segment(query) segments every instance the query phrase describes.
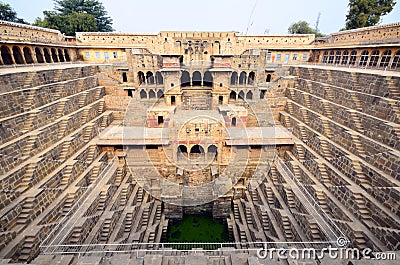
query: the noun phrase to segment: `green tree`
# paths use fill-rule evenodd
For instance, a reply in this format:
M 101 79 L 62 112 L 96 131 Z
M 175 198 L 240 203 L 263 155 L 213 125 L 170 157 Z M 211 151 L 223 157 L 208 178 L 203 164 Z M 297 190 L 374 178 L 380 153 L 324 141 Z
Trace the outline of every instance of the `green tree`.
M 8 4 L 6 4 L 0 1 L 0 20 L 4 20 L 5 21 L 21 23 L 28 24 L 27 22 L 22 19 L 17 17 L 17 14 L 15 10 Z
M 346 23 L 345 30 L 353 29 L 371 26 L 378 24 L 380 21 L 381 17 L 391 12 L 396 4 L 396 0 L 349 0 L 349 9 L 348 13 L 346 17 Z
M 44 19 L 38 18 L 35 20 L 34 25 L 48 28 L 57 29 L 66 34 L 67 35 L 75 35 L 76 32 L 87 32 L 91 31 L 98 32 L 106 32 L 113 31 L 112 26 L 112 19 L 108 16 L 103 4 L 97 0 L 54 0 L 55 4 L 55 11 L 43 11 Z
M 55 11 L 43 11 L 45 18 L 42 20 L 39 18 L 36 19 L 34 25 L 47 28 L 57 29 L 69 36 L 73 36 L 77 32 L 86 32 L 97 31 L 98 27 L 95 19 L 93 15 L 85 13 L 74 12 L 64 15 L 57 14 Z
M 113 31 L 112 26 L 112 20 L 109 16 L 102 3 L 97 0 L 54 0 L 55 4 L 55 10 L 59 12 L 59 14 L 65 15 L 70 14 L 74 12 L 81 13 L 85 13 L 93 15 L 96 21 L 98 27 L 97 31 L 102 32 L 108 32 Z
M 309 23 L 305 21 L 299 21 L 295 23 L 293 23 L 291 24 L 288 29 L 288 33 L 293 34 L 315 34 L 316 37 L 321 37 L 325 36 L 325 35 L 314 29 L 310 27 Z

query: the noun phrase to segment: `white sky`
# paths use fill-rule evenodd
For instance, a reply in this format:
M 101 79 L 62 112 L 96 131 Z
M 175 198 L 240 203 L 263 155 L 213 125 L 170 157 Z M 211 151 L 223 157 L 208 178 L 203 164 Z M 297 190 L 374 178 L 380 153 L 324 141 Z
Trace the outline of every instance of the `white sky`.
M 246 34 L 263 34 L 269 31 L 270 34 L 286 34 L 290 23 L 305 19 L 314 28 L 319 11 L 321 14 L 319 28 L 321 32 L 327 34 L 339 31 L 344 25 L 348 7 L 348 0 L 201 0 L 197 1 L 187 0 L 102 0 L 104 5 L 109 14 L 113 19 L 113 28 L 118 32 L 142 32 L 157 33 L 164 30 L 189 31 L 236 31 Z M 20 17 L 32 23 L 36 17 L 43 17 L 42 10 L 53 10 L 53 0 L 0 0 L 10 4 Z M 393 11 L 388 15 L 384 17 L 382 23 L 400 22 L 400 5 L 399 0 Z

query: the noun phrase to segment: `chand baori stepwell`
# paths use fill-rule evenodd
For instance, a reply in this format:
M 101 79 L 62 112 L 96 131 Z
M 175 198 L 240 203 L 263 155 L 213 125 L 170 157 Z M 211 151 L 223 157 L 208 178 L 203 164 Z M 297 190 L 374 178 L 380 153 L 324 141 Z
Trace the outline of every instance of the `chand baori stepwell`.
M 400 251 L 400 24 L 396 23 L 330 34 L 325 38 L 316 38 L 312 35 L 267 35 L 247 36 L 232 32 L 161 32 L 157 34 L 79 33 L 74 38 L 64 36 L 58 31 L 0 21 L 0 83 L 0 262 L 43 264 L 265 264 L 254 253 L 263 241 L 272 246 L 322 247 L 328 244 L 378 251 Z M 195 244 L 191 243 L 173 244 L 166 241 L 168 227 L 187 214 L 208 214 L 226 224 L 229 242 Z M 295 264 L 274 256 L 267 264 Z M 315 260 L 313 264 L 334 264 Z

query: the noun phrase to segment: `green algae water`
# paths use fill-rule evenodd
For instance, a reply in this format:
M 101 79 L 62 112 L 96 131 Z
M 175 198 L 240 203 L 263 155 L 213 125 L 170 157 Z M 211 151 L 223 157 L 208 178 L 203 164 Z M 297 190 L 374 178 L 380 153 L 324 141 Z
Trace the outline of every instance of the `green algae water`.
M 176 222 L 170 225 L 169 225 L 167 233 L 167 242 L 197 242 L 219 243 L 228 242 L 228 234 L 227 227 L 220 221 L 215 220 L 209 215 L 185 215 L 182 221 Z

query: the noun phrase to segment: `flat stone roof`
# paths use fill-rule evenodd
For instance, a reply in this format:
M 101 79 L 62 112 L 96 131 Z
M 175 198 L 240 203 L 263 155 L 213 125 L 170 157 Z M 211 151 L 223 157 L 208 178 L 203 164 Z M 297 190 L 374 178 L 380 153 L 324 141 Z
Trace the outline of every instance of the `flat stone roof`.
M 235 146 L 236 145 L 271 145 L 294 144 L 291 132 L 285 128 L 280 126 L 278 127 L 243 127 L 227 128 L 227 137 L 226 144 Z
M 112 126 L 109 127 L 101 133 L 97 142 L 98 145 L 167 145 L 171 142 L 168 138 L 169 130 L 175 128 L 158 128 L 132 127 Z M 237 145 L 282 145 L 293 144 L 292 132 L 283 127 L 237 127 L 233 128 L 227 128 L 227 133 L 226 144 L 234 146 Z
M 234 105 L 230 104 L 226 105 L 222 105 L 218 107 L 219 111 L 222 112 L 234 111 L 237 112 L 242 112 L 246 111 L 247 113 L 247 109 L 245 107 L 241 106 Z
M 99 135 L 98 145 L 161 145 L 166 145 L 169 143 L 168 134 L 168 128 L 154 128 L 138 127 L 134 127 L 110 126 Z

